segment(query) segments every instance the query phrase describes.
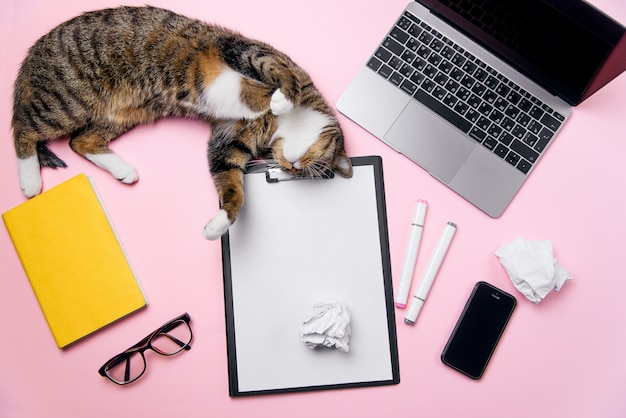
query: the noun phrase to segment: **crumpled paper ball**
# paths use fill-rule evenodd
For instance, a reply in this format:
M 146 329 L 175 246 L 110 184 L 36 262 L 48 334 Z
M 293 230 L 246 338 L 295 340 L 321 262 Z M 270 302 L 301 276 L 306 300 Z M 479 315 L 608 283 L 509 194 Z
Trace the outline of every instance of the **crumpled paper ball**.
M 338 302 L 322 302 L 313 305 L 314 313 L 304 320 L 300 328 L 300 338 L 311 349 L 321 346 L 332 348 L 336 348 L 344 352 L 349 352 L 349 345 L 351 333 L 350 321 L 351 321 L 350 313 L 345 304 Z
M 553 290 L 558 292 L 565 283 L 572 279 L 571 272 L 559 265 L 554 256 L 551 241 L 529 241 L 519 238 L 509 243 L 505 244 L 495 253 L 515 286 L 527 299 L 534 303 L 539 303 L 547 294 Z

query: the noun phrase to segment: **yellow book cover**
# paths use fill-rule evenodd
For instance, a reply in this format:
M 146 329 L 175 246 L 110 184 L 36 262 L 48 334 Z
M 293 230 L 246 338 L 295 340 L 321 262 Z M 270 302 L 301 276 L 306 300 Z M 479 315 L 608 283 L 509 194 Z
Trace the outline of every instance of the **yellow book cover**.
M 3 219 L 48 324 L 59 348 L 63 348 L 76 341 L 146 306 L 147 301 L 91 179 L 81 174 L 25 202 L 3 214 Z

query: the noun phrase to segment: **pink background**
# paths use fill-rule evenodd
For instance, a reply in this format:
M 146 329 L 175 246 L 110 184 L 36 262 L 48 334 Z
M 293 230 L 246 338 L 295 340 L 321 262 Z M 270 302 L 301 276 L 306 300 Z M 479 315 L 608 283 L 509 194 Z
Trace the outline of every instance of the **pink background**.
M 415 327 L 403 324 L 404 310 L 396 311 L 401 383 L 394 386 L 231 399 L 228 394 L 223 290 L 220 243 L 203 240 L 202 229 L 219 205 L 204 157 L 209 127 L 194 121 L 169 120 L 136 129 L 114 143 L 113 149 L 137 167 L 141 180 L 130 188 L 71 152 L 65 140 L 54 143 L 51 148 L 70 165 L 68 169 L 42 172 L 46 190 L 82 171 L 93 177 L 151 304 L 147 309 L 65 350 L 57 350 L 5 228 L 0 228 L 0 309 L 2 320 L 0 352 L 0 417 L 134 417 L 138 416 L 301 417 L 337 416 L 514 417 L 626 417 L 626 314 L 624 268 L 626 230 L 624 184 L 626 74 L 576 108 L 575 113 L 501 219 L 491 219 L 341 115 L 349 155 L 379 155 L 383 157 L 394 288 L 396 290 L 410 220 L 417 198 L 427 199 L 430 205 L 416 277 L 422 273 L 443 224 L 450 220 L 459 224 L 457 235 Z M 403 8 L 406 0 L 233 1 L 189 1 L 155 0 L 150 3 L 200 19 L 224 25 L 270 43 L 291 55 L 312 77 L 333 104 Z M 4 0 L 0 5 L 0 133 L 0 213 L 25 201 L 19 189 L 10 127 L 12 82 L 29 46 L 52 27 L 86 10 L 118 5 L 117 0 L 47 2 L 34 0 Z M 519 305 L 482 381 L 473 381 L 442 365 L 438 358 L 470 291 L 477 280 L 486 280 L 517 296 Z M 558 261 L 573 272 L 574 280 L 536 306 L 515 291 L 494 253 L 503 244 L 516 238 L 552 240 Z M 133 344 L 162 323 L 186 311 L 191 315 L 194 334 L 193 349 L 172 359 L 148 354 L 148 374 L 134 385 L 120 388 L 96 374 L 104 360 Z M 593 4 L 626 24 L 626 3 L 622 0 L 592 0 Z

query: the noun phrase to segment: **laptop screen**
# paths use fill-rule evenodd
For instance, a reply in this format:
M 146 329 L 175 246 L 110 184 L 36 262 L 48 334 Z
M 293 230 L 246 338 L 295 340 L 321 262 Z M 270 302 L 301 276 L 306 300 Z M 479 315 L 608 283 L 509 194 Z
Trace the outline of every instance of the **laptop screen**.
M 419 0 L 432 10 L 458 27 L 547 89 L 572 104 L 577 104 L 589 94 L 587 90 L 624 31 L 623 27 L 593 7 L 579 0 Z

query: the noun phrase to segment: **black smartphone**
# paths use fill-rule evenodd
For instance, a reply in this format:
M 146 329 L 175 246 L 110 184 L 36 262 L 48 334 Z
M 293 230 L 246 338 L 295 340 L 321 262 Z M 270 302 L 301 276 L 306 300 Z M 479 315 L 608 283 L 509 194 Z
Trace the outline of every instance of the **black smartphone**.
M 516 299 L 511 295 L 482 280 L 476 284 L 450 337 L 441 356 L 443 363 L 474 379 L 481 378 L 507 324 L 516 306 Z

